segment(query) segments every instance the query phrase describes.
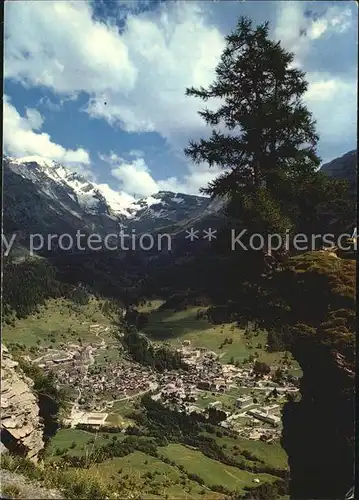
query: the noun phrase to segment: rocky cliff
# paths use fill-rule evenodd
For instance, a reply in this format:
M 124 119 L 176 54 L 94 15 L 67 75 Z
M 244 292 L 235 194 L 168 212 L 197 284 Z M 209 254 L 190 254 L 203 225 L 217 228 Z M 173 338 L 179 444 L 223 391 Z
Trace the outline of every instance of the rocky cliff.
M 291 478 L 290 485 L 291 498 L 295 500 L 304 499 L 339 499 L 344 497 L 354 481 L 354 432 L 355 428 L 354 405 L 355 375 L 355 262 L 338 258 L 318 251 L 292 259 L 280 288 L 289 301 L 291 324 L 286 325 L 286 333 L 292 353 L 301 366 L 303 373 L 300 386 L 301 400 L 297 402 L 289 402 L 284 406 L 282 444 L 288 454 Z
M 291 351 L 300 364 L 303 371 L 300 388 L 301 401 L 287 403 L 283 413 L 283 424 L 282 445 L 288 453 L 291 479 L 290 484 L 291 499 L 339 499 L 344 497 L 354 480 L 354 394 L 355 372 L 340 353 L 322 346 L 313 344 L 313 340 L 303 339 L 297 341 L 296 349 Z
M 2 345 L 1 396 L 1 441 L 7 449 L 15 453 L 21 454 L 33 460 L 37 460 L 38 453 L 44 448 L 43 433 L 43 426 L 40 420 L 39 413 L 39 408 L 37 399 L 32 390 L 33 384 L 32 380 L 24 375 L 19 368 L 17 362 L 12 359 L 6 347 Z

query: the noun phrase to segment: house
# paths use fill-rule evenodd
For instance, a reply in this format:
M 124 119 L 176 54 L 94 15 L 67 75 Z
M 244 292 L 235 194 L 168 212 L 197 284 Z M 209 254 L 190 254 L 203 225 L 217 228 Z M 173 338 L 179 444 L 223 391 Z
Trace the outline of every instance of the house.
M 72 360 L 74 356 L 73 354 L 68 354 L 70 355 L 55 355 L 52 357 L 52 361 L 57 364 L 67 362 Z
M 269 406 L 263 408 L 263 409 L 267 414 L 271 414 L 275 413 L 279 411 L 280 407 L 278 404 L 274 404 Z
M 189 414 L 193 413 L 198 414 L 202 414 L 203 412 L 204 411 L 197 406 L 195 405 L 189 405 L 191 406 L 187 406 L 187 413 Z
M 270 424 L 274 426 L 278 426 L 281 420 L 279 416 L 271 415 L 266 412 L 261 411 L 257 410 L 251 410 L 247 412 L 249 413 L 248 414 L 257 419 Z
M 227 386 L 226 380 L 222 378 L 216 378 L 218 379 L 214 379 L 213 383 L 211 385 L 211 390 L 219 390 L 223 391 L 226 390 Z
M 248 396 L 242 396 L 236 399 L 236 406 L 241 409 L 250 406 L 252 403 L 253 405 L 253 399 L 252 397 L 247 395 Z
M 99 428 L 99 427 L 104 425 L 108 415 L 108 413 L 105 413 L 93 412 L 91 413 L 84 413 L 81 418 L 79 422 L 81 424 L 92 426 L 95 428 Z

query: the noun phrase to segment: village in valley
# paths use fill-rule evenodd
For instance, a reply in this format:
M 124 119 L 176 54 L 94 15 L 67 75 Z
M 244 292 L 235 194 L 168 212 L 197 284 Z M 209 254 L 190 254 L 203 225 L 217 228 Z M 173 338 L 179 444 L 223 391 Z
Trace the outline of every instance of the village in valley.
M 215 410 L 221 414 L 220 426 L 249 439 L 270 441 L 279 438 L 281 431 L 281 410 L 284 403 L 298 392 L 298 378 L 289 374 L 290 363 L 283 359 L 279 367 L 270 370 L 262 363 L 258 363 L 254 355 L 252 361 L 244 365 L 227 363 L 223 363 L 217 353 L 206 348 L 192 346 L 190 340 L 184 340 L 176 347 L 171 347 L 179 354 L 185 369 L 159 372 L 151 367 L 133 361 L 119 341 L 109 344 L 101 336 L 101 325 L 90 325 L 98 338 L 97 342 L 68 343 L 52 349 L 45 347 L 40 348 L 35 361 L 40 368 L 54 373 L 59 386 L 69 388 L 71 393 L 71 408 L 64 422 L 65 426 L 74 427 L 84 425 L 96 428 L 116 426 L 124 432 L 131 422 L 116 415 L 116 403 L 138 400 L 145 393 L 150 394 L 153 400 L 158 401 L 168 408 L 179 412 L 201 414 L 206 418 L 211 410 Z
M 162 299 L 142 302 L 136 310 L 148 318 L 148 322 L 137 329 L 116 305 L 110 306 L 102 300 L 91 296 L 86 304 L 76 304 L 66 299 L 51 300 L 41 306 L 36 314 L 16 320 L 6 331 L 9 350 L 14 357 L 35 366 L 42 373 L 52 376 L 48 379 L 61 391 L 64 403 L 58 414 L 56 433 L 49 440 L 45 453 L 46 462 L 60 467 L 87 466 L 100 473 L 112 484 L 112 476 L 124 478 L 128 475 L 150 496 L 159 490 L 178 497 L 185 490 L 219 499 L 218 491 L 233 491 L 277 480 L 288 472 L 288 458 L 281 444 L 283 406 L 287 401 L 299 399 L 300 367 L 288 351 L 273 349 L 269 334 L 252 323 L 227 322 L 213 323 L 207 315 L 208 306 L 190 305 L 174 308 Z M 149 477 L 157 467 L 161 472 L 156 486 Z

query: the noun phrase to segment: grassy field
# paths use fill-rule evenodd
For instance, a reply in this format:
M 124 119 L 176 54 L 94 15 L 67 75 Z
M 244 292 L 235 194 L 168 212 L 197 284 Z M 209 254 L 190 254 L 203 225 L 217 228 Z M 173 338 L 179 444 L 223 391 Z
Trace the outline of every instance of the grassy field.
M 112 485 L 124 480 L 127 486 L 132 485 L 142 491 L 144 496 L 156 498 L 192 498 L 219 499 L 224 497 L 220 494 L 210 491 L 210 487 L 221 485 L 233 491 L 244 491 L 243 487 L 253 487 L 255 478 L 260 479 L 261 483 L 274 481 L 276 477 L 261 473 L 256 474 L 234 467 L 226 465 L 205 456 L 201 452 L 179 444 L 171 444 L 165 447 L 161 447 L 157 450 L 163 456 L 174 462 L 176 466 L 163 462 L 162 460 L 139 451 L 134 452 L 124 457 L 111 459 L 98 464 L 90 465 L 90 470 L 106 484 Z M 122 434 L 113 435 L 99 432 L 95 434 L 75 429 L 61 429 L 51 440 L 46 449 L 45 460 L 55 461 L 59 459 L 63 451 L 68 455 L 79 456 L 86 456 L 114 438 L 121 440 L 126 436 Z M 224 445 L 228 455 L 235 444 L 242 450 L 247 450 L 263 460 L 268 464 L 280 468 L 287 468 L 286 455 L 278 443 L 269 444 L 258 441 L 252 441 L 241 438 L 234 439 L 214 436 L 219 445 Z M 186 474 L 197 474 L 204 482 L 203 486 L 188 478 Z M 184 470 L 180 471 L 177 466 L 183 466 Z
M 134 411 L 136 403 L 139 400 L 136 398 L 131 398 L 133 399 L 128 399 L 121 401 L 115 401 L 111 409 L 111 412 L 114 413 L 121 415 L 124 417 L 127 417 Z
M 105 364 L 120 361 L 123 355 L 120 344 L 119 346 L 117 342 L 117 340 L 113 345 L 109 344 L 105 350 L 101 350 L 96 354 L 95 359 L 95 365 L 100 364 L 98 365 Z M 112 339 L 106 339 L 106 342 L 112 341 Z
M 232 394 L 224 393 L 219 393 L 215 394 L 208 391 L 202 391 L 197 393 L 197 397 L 196 404 L 201 408 L 205 408 L 209 407 L 209 404 L 216 401 L 220 401 L 222 404 L 221 409 L 227 411 L 234 412 L 236 409 L 236 400 L 243 392 L 239 389 L 235 395 L 233 390 Z M 247 407 L 246 409 L 256 408 L 263 400 L 263 396 L 259 394 L 255 394 L 256 399 L 257 397 L 258 404 L 253 404 Z
M 215 439 L 219 446 L 223 446 L 224 444 L 227 453 L 234 453 L 234 451 L 239 450 L 239 456 L 242 449 L 248 451 L 254 455 L 259 459 L 264 461 L 266 465 L 282 469 L 288 469 L 288 463 L 287 454 L 281 446 L 279 442 L 268 443 L 258 440 L 252 440 L 241 437 L 232 438 L 230 437 L 218 437 L 214 434 L 202 433 Z
M 214 498 L 218 499 L 222 496 L 215 495 L 206 488 L 201 486 L 195 482 L 190 480 L 175 467 L 165 463 L 156 458 L 139 451 L 136 451 L 126 456 L 119 458 L 115 458 L 93 466 L 94 472 L 99 472 L 105 481 L 114 482 L 120 477 L 125 478 L 127 482 L 133 482 L 136 487 L 141 490 L 146 497 L 165 498 L 167 494 L 169 498 Z
M 3 339 L 5 343 L 16 342 L 24 344 L 28 347 L 48 346 L 53 347 L 58 347 L 61 343 L 70 342 L 77 342 L 80 340 L 88 342 L 100 342 L 100 337 L 104 338 L 109 342 L 114 341 L 110 333 L 112 325 L 111 319 L 102 313 L 100 307 L 101 301 L 91 297 L 90 303 L 83 305 L 79 305 L 64 299 L 51 299 L 44 305 L 39 307 L 39 312 L 22 319 L 16 320 L 14 326 L 3 324 Z M 100 326 L 94 327 L 95 324 Z M 95 336 L 97 332 L 99 336 Z
M 263 460 L 267 464 L 271 466 L 286 469 L 288 468 L 288 458 L 286 453 L 281 446 L 279 442 L 268 443 L 258 440 L 251 440 L 239 437 L 237 437 L 235 441 L 240 448 L 248 451 L 252 453 L 257 457 Z
M 92 433 L 76 429 L 60 429 L 51 439 L 47 446 L 45 455 L 47 459 L 52 459 L 57 456 L 57 450 L 66 450 L 67 454 L 75 456 L 82 456 L 87 454 L 99 447 L 107 443 L 106 434 L 100 432 L 96 433 Z M 120 440 L 124 437 L 120 434 L 115 434 Z
M 246 387 L 235 387 L 237 388 L 232 388 L 228 390 L 226 394 L 230 396 L 237 397 L 241 396 L 242 395 L 246 395 L 250 394 L 253 396 L 257 396 L 257 393 L 252 388 Z
M 252 487 L 256 484 L 252 481 L 256 478 L 260 479 L 261 483 L 268 482 L 273 482 L 276 478 L 268 474 L 256 474 L 234 467 L 226 465 L 207 457 L 200 452 L 189 448 L 179 444 L 171 444 L 166 447 L 160 449 L 162 454 L 179 465 L 182 465 L 188 473 L 196 474 L 201 477 L 207 486 L 222 485 L 233 491 L 237 490 L 241 491 L 245 487 Z
M 260 360 L 274 366 L 283 358 L 284 353 L 275 352 L 271 353 L 266 351 L 265 346 L 267 343 L 267 334 L 263 331 L 254 332 L 249 339 L 245 338 L 245 331 L 234 324 L 213 325 L 203 318 L 197 319 L 197 312 L 202 308 L 195 307 L 191 307 L 184 310 L 175 312 L 170 310 L 152 310 L 149 315 L 149 320 L 148 325 L 144 328 L 144 332 L 152 339 L 158 341 L 166 341 L 178 347 L 184 340 L 189 340 L 192 347 L 204 347 L 217 353 L 223 363 L 227 363 L 232 359 L 240 362 L 257 352 Z M 226 338 L 232 339 L 232 343 L 220 346 Z M 298 374 L 299 367 L 296 362 L 292 360 L 293 367 Z M 287 354 L 291 360 L 290 354 Z
M 142 313 L 149 313 L 159 308 L 165 301 L 161 299 L 154 299 L 150 301 L 147 301 L 143 304 L 136 307 L 137 310 Z
M 202 391 L 197 394 L 198 398 L 196 401 L 196 405 L 197 405 L 201 408 L 206 408 L 211 402 L 218 401 L 222 402 L 222 408 L 226 410 L 233 410 L 236 403 L 236 399 L 240 394 L 232 395 L 227 393 L 221 394 L 215 394 L 214 396 L 212 392 L 206 391 Z
M 116 426 L 122 428 L 120 429 L 124 429 L 132 425 L 133 425 L 133 421 L 124 417 L 124 416 L 119 413 L 114 412 L 110 412 L 112 413 L 109 413 L 106 419 L 105 424 L 111 426 Z
M 135 425 L 134 421 L 130 418 L 129 418 L 136 408 L 136 405 L 140 397 L 138 398 L 126 399 L 122 401 L 115 401 L 112 407 L 108 407 L 106 411 L 110 413 L 109 414 L 106 420 L 106 424 L 111 425 L 118 426 L 121 428 L 126 428 L 131 425 Z

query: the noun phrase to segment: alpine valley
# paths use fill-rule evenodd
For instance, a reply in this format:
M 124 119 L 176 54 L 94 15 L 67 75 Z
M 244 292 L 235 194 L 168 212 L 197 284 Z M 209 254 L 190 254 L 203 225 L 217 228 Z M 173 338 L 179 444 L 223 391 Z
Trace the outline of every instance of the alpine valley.
M 273 271 L 260 253 L 228 252 L 221 239 L 228 223 L 225 200 L 163 191 L 138 200 L 110 191 L 56 162 L 37 157 L 4 159 L 4 234 L 19 236 L 11 252 L 4 257 L 3 299 L 5 320 L 3 325 L 2 446 L 7 450 L 5 484 L 9 492 L 15 483 L 21 494 L 51 495 L 57 498 L 80 498 L 115 498 L 119 493 L 127 498 L 158 498 L 179 497 L 184 490 L 192 498 L 243 498 L 250 499 L 299 498 L 313 492 L 313 498 L 337 498 L 351 486 L 353 439 L 351 413 L 354 370 L 349 332 L 354 301 L 355 262 L 349 256 L 317 251 L 292 256 Z M 171 252 L 117 251 L 76 252 L 39 250 L 32 257 L 27 250 L 29 233 L 96 232 L 103 236 L 122 228 L 135 229 L 138 234 L 168 232 L 176 242 Z M 356 152 L 351 152 L 322 167 L 324 172 L 354 182 L 356 167 Z M 219 240 L 190 243 L 184 236 L 188 228 L 211 228 L 218 230 Z M 303 292 L 309 281 L 317 297 L 325 293 L 328 299 L 319 305 Z M 326 332 L 340 318 L 341 329 L 334 341 Z M 334 426 L 341 429 L 334 444 L 332 432 Z M 21 394 L 29 394 L 26 405 L 19 404 Z M 327 470 L 332 471 L 336 486 L 328 480 Z M 322 274 L 331 278 L 325 285 L 321 280 Z M 35 462 L 45 463 L 47 474 Z M 299 329 L 298 320 L 308 323 Z M 345 302 L 346 310 L 336 311 Z
M 6 5 L 4 67 L 4 151 L 2 175 L 2 346 L 0 444 L 0 499 L 161 500 L 355 500 L 356 247 L 357 150 L 351 150 L 336 159 L 329 158 L 354 146 L 357 51 L 357 9 L 348 2 L 270 2 L 56 1 L 2 2 Z

